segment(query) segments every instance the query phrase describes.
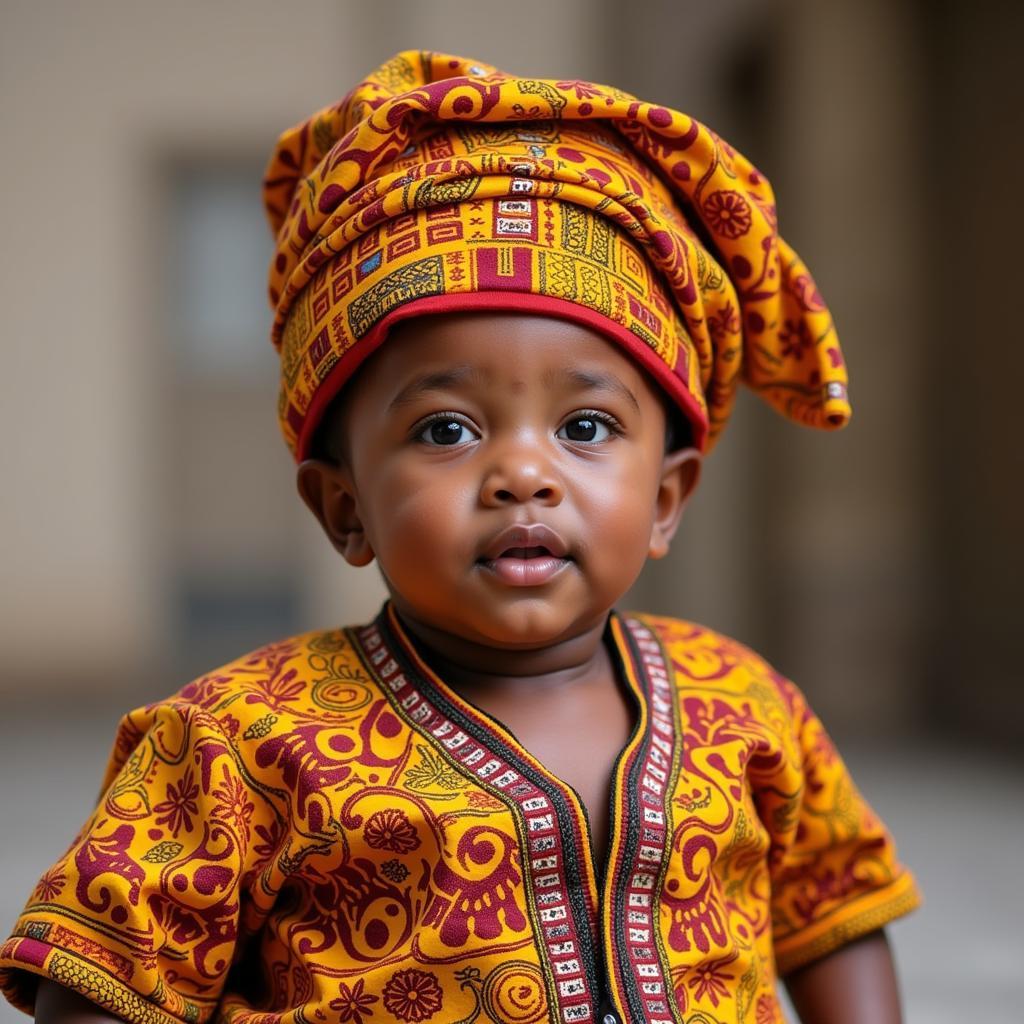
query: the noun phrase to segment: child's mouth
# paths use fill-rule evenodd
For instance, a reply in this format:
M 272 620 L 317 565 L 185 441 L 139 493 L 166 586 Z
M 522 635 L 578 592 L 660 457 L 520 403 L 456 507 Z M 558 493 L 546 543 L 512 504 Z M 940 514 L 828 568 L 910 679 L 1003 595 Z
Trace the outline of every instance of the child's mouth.
M 530 559 L 548 556 L 554 557 L 546 547 L 540 546 L 534 547 L 512 547 L 507 549 L 501 553 L 500 558 L 523 559 Z
M 546 527 L 539 525 L 527 526 L 516 526 L 504 531 L 497 537 L 477 563 L 504 584 L 515 586 L 539 586 L 545 584 L 569 565 L 571 560 L 568 556 L 567 546 L 558 535 Z
M 538 586 L 546 583 L 570 564 L 570 559 L 557 557 L 543 547 L 513 547 L 505 550 L 494 559 L 481 559 L 479 564 L 491 572 L 503 583 L 514 586 Z

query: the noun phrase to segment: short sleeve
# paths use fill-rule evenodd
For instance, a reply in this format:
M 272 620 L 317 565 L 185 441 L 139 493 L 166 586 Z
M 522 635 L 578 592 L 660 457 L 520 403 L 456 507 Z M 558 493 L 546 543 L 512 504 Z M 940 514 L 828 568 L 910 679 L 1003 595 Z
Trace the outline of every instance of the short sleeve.
M 131 712 L 122 719 L 98 805 L 63 857 L 41 877 L 7 941 L 0 948 L 0 990 L 17 1007 L 32 1014 L 39 975 L 74 990 L 116 1016 L 140 1024 L 180 1021 L 198 1024 L 211 1017 L 238 944 L 241 905 L 259 863 L 273 852 L 260 842 L 273 832 L 273 810 L 249 782 L 229 738 L 212 715 L 192 705 L 161 703 Z
M 773 775 L 770 786 L 763 790 L 762 814 L 773 840 L 770 853 L 771 899 L 774 949 L 779 974 L 785 974 L 887 924 L 921 903 L 913 876 L 898 861 L 892 836 L 861 796 L 823 726 L 797 687 L 783 679 L 779 684 L 788 713 L 785 767 Z

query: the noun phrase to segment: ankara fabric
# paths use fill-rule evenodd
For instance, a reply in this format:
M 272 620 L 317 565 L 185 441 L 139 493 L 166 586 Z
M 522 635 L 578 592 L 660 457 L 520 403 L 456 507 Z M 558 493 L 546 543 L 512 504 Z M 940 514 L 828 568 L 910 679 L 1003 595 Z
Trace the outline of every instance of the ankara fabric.
M 818 427 L 842 427 L 849 417 L 846 369 L 829 312 L 801 260 L 778 234 L 772 187 L 748 160 L 696 119 L 590 82 L 525 79 L 449 55 L 408 50 L 384 64 L 340 101 L 282 135 L 266 172 L 264 202 L 277 239 L 268 288 L 275 313 L 272 337 L 282 356 L 279 418 L 286 441 L 297 458 L 304 458 L 326 406 L 398 319 L 433 312 L 484 308 L 540 312 L 578 320 L 602 331 L 644 365 L 692 422 L 698 447 L 709 447 L 728 420 L 740 378 L 789 418 Z
M 593 1020 L 603 987 L 625 1022 L 766 1023 L 783 1019 L 775 995 L 776 970 L 787 971 L 885 923 L 917 904 L 914 881 L 898 862 L 888 833 L 859 795 L 828 737 L 798 689 L 743 646 L 702 627 L 666 618 L 612 615 L 605 640 L 637 710 L 637 727 L 614 768 L 612 829 L 606 878 L 601 892 L 580 802 L 500 725 L 459 696 L 421 662 L 389 606 L 373 624 L 357 629 L 309 633 L 267 646 L 200 678 L 169 699 L 132 711 L 121 721 L 99 804 L 63 857 L 43 875 L 0 954 L 0 986 L 13 1003 L 31 1012 L 37 975 L 48 976 L 136 1024 L 208 1021 L 217 1010 L 231 1024 L 568 1022 Z

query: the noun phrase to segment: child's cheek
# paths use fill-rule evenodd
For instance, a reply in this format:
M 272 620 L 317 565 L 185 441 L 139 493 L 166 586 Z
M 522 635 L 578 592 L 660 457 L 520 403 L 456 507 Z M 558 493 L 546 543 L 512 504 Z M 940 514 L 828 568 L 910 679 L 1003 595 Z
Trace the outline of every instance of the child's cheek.
M 653 467 L 642 451 L 631 458 L 623 458 L 588 466 L 587 471 L 572 476 L 566 493 L 595 529 L 609 530 L 627 537 L 634 532 L 644 533 L 650 527 L 658 488 L 658 479 Z
M 422 472 L 410 477 L 384 481 L 373 513 L 374 531 L 378 536 L 378 557 L 392 555 L 397 558 L 438 561 L 449 560 L 467 551 L 474 551 L 479 539 L 473 523 L 473 511 L 478 502 L 478 490 L 468 481 L 458 482 L 443 474 Z

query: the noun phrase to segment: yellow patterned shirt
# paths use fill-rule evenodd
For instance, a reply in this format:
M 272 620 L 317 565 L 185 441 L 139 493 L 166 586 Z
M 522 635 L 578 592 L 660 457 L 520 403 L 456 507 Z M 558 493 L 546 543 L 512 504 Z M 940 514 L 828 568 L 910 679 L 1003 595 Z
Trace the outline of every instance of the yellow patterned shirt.
M 775 995 L 776 976 L 823 954 L 911 909 L 919 901 L 912 876 L 897 863 L 890 836 L 862 799 L 801 692 L 746 648 L 701 626 L 652 616 L 610 616 L 605 640 L 637 710 L 635 730 L 613 767 L 611 839 L 604 878 L 598 878 L 581 801 L 500 724 L 458 695 L 423 663 L 388 605 L 367 627 L 304 634 L 257 650 L 122 718 L 99 804 L 66 853 L 40 880 L 0 954 L 0 986 L 14 1004 L 31 1012 L 39 974 L 76 990 L 114 1014 L 139 1024 L 224 1020 L 232 1024 L 572 1022 L 603 1019 L 602 999 L 623 1022 L 766 1023 L 783 1019 Z

